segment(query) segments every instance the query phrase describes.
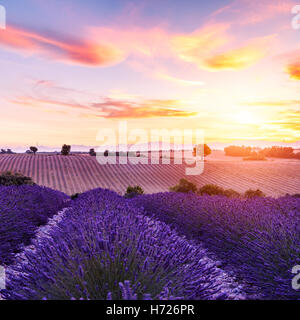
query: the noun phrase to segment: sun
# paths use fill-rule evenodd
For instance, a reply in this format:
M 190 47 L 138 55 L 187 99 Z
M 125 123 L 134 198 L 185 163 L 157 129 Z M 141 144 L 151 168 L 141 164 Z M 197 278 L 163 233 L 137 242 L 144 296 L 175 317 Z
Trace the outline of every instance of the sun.
M 235 120 L 241 124 L 253 124 L 257 123 L 257 120 L 253 113 L 252 113 L 248 111 L 244 110 L 239 112 L 235 115 Z

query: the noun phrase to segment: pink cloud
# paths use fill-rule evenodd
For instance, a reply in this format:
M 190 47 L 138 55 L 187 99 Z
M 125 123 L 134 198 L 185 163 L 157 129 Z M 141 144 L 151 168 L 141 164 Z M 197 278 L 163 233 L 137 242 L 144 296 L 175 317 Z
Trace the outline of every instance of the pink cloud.
M 158 59 L 168 59 L 178 63 L 182 61 L 195 64 L 200 68 L 211 71 L 222 70 L 235 70 L 245 68 L 260 60 L 266 53 L 268 45 L 267 37 L 255 38 L 238 47 L 230 49 L 236 39 L 229 31 L 231 23 L 215 23 L 211 22 L 193 32 L 177 34 L 166 30 L 161 27 L 147 28 L 134 27 L 127 29 L 100 27 L 89 27 L 86 31 L 86 40 L 76 40 L 56 35 L 33 31 L 9 26 L 6 30 L 0 31 L 0 45 L 27 53 L 37 55 L 61 62 L 94 67 L 112 65 L 124 60 L 128 57 L 135 57 L 128 62 L 133 63 L 141 61 L 144 65 L 151 60 L 156 66 Z M 184 85 L 194 85 L 199 84 L 170 77 L 166 71 L 164 75 L 158 76 L 162 79 Z M 229 10 L 225 8 L 222 12 Z
M 132 54 L 145 57 L 162 56 L 170 57 L 170 33 L 160 27 L 147 28 L 133 27 L 126 29 L 115 28 L 97 27 L 91 27 L 87 29 L 91 39 L 101 39 L 105 43 L 111 44 L 112 46 L 116 46 L 128 55 Z
M 223 7 L 215 11 L 211 16 L 213 18 L 218 18 L 227 20 L 231 20 L 231 24 L 240 24 L 242 25 L 259 23 L 276 17 L 281 14 L 286 14 L 291 12 L 291 8 L 297 3 L 289 0 L 235 0 L 230 4 Z
M 120 100 L 104 97 L 100 102 L 82 104 L 74 102 L 70 102 L 59 99 L 44 98 L 34 97 L 22 96 L 9 101 L 12 103 L 28 107 L 40 108 L 48 113 L 49 111 L 56 112 L 60 112 L 63 110 L 47 109 L 44 108 L 45 105 L 63 107 L 65 112 L 66 108 L 76 109 L 82 112 L 81 117 L 94 118 L 119 119 L 155 118 L 168 117 L 189 117 L 194 116 L 198 113 L 178 109 L 179 101 L 175 100 L 152 100 L 142 99 L 134 100 L 118 99 Z
M 104 66 L 120 62 L 123 58 L 121 51 L 115 47 L 99 44 L 95 42 L 87 42 L 83 40 L 77 40 L 64 37 L 64 40 L 57 35 L 46 35 L 40 32 L 33 31 L 22 28 L 9 26 L 4 30 L 0 30 L 0 45 L 10 49 L 19 50 L 26 53 L 38 55 L 53 60 L 73 64 L 89 66 Z

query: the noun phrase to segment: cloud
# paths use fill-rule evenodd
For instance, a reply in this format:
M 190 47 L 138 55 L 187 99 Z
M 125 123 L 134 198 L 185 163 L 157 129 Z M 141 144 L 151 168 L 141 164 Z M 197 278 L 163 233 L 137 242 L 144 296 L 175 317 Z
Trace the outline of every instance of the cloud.
M 179 85 L 186 86 L 203 86 L 204 84 L 204 82 L 203 81 L 187 80 L 179 78 L 174 77 L 164 73 L 158 72 L 156 74 L 158 78 L 162 79 L 175 83 Z
M 106 27 L 89 27 L 87 30 L 91 39 L 100 39 L 104 42 L 121 49 L 127 56 L 132 55 L 145 58 L 146 57 L 150 58 L 155 56 L 164 57 L 170 57 L 170 48 L 169 44 L 171 35 L 167 31 L 160 27 L 147 28 L 137 27 L 132 27 L 127 29 L 115 27 L 110 28 Z
M 162 108 L 155 108 L 149 109 L 147 106 L 143 107 L 144 106 L 134 107 L 128 106 L 127 108 L 123 108 L 118 110 L 110 109 L 101 109 L 106 113 L 103 118 L 113 119 L 111 118 L 123 119 L 127 119 L 148 118 L 152 118 L 173 117 L 189 117 L 198 115 L 196 112 L 190 112 L 181 110 Z
M 150 62 L 157 64 L 158 59 L 164 59 L 178 61 L 179 60 L 195 64 L 202 69 L 213 71 L 220 70 L 235 70 L 247 67 L 264 57 L 273 37 L 265 37 L 252 39 L 240 48 L 228 49 L 235 39 L 229 32 L 230 23 L 215 23 L 211 22 L 189 34 L 185 33 L 175 34 L 160 27 L 148 28 L 135 27 L 127 29 L 100 27 L 86 27 L 86 34 L 84 39 L 77 39 L 48 32 L 31 30 L 13 26 L 8 26 L 6 30 L 0 31 L 0 46 L 19 51 L 25 54 L 35 55 L 55 61 L 71 64 L 95 67 L 114 65 L 128 58 L 135 58 L 128 61 L 141 61 L 144 65 Z M 180 79 L 171 76 L 164 72 L 160 78 L 182 85 L 200 85 L 200 82 Z
M 231 45 L 234 39 L 228 32 L 229 24 L 210 24 L 196 31 L 189 35 L 182 35 L 173 37 L 172 41 L 173 49 L 179 58 L 187 62 L 196 64 L 199 68 L 211 71 L 226 70 L 239 70 L 250 66 L 262 59 L 267 53 L 275 38 L 274 35 L 263 37 L 259 37 L 248 40 L 244 45 L 233 49 L 228 49 L 221 51 L 225 46 Z
M 9 26 L 4 30 L 0 30 L 0 45 L 10 49 L 12 49 L 35 55 L 41 56 L 45 58 L 70 64 L 89 66 L 106 66 L 120 62 L 124 58 L 121 51 L 115 47 L 100 44 L 96 42 L 88 42 L 83 40 L 79 40 L 64 36 L 64 37 L 53 34 L 38 32 L 32 30 L 10 26 Z
M 111 119 L 112 118 L 120 118 L 118 119 L 127 118 L 147 118 L 170 117 L 187 117 L 194 116 L 198 113 L 175 109 L 177 108 L 173 108 L 178 105 L 178 100 L 150 100 L 134 101 L 114 100 L 109 98 L 105 98 L 103 102 L 97 103 L 92 104 L 92 107 L 101 110 L 101 116 Z
M 228 35 L 227 31 L 230 26 L 223 24 L 212 24 L 204 27 L 195 31 L 189 35 L 185 34 L 174 36 L 171 40 L 171 45 L 174 52 L 176 53 L 177 57 L 187 62 L 190 62 L 198 64 L 202 61 L 213 52 L 220 48 L 222 46 L 229 43 L 232 39 L 232 37 Z
M 55 87 L 55 83 L 53 81 L 47 80 L 37 80 L 36 82 L 35 80 L 35 85 L 38 86 L 42 86 L 48 88 L 50 88 Z
M 207 59 L 199 63 L 205 68 L 212 70 L 234 70 L 243 69 L 248 67 L 254 64 L 263 58 L 267 53 L 270 47 L 273 38 L 275 37 L 271 36 L 266 37 L 257 38 L 250 41 L 245 45 L 239 48 L 235 49 L 219 54 Z
M 298 122 L 284 122 L 280 123 L 280 126 L 285 128 L 290 129 L 294 131 L 298 131 L 299 134 L 300 126 L 299 120 L 298 118 Z
M 290 14 L 292 8 L 296 3 L 292 1 L 286 0 L 234 0 L 230 4 L 220 8 L 211 14 L 211 18 L 217 18 L 230 21 L 233 24 L 238 24 L 242 25 L 255 24 L 269 20 L 284 14 Z
M 299 81 L 300 79 L 300 60 L 294 62 L 292 62 L 287 65 L 285 70 L 288 75 L 289 75 L 290 79 Z
M 264 57 L 267 53 L 275 37 L 274 35 L 263 37 L 259 37 L 251 39 L 238 48 L 230 49 L 237 39 L 229 32 L 230 23 L 214 23 L 210 22 L 190 33 L 186 33 L 174 34 L 158 27 L 150 29 L 135 28 L 128 30 L 121 30 L 109 28 L 89 28 L 92 38 L 99 38 L 108 43 L 110 41 L 113 46 L 118 45 L 127 56 L 136 59 L 128 59 L 129 65 L 140 72 L 153 75 L 161 79 L 165 80 L 185 86 L 196 86 L 203 85 L 202 81 L 187 80 L 169 75 L 163 68 L 157 66 L 158 59 L 167 59 L 174 62 L 183 61 L 196 65 L 201 69 L 210 71 L 227 70 L 236 70 L 245 68 L 255 63 Z M 150 63 L 151 67 L 146 66 Z
M 82 112 L 81 117 L 92 118 L 121 119 L 154 118 L 169 117 L 189 117 L 197 115 L 197 112 L 192 112 L 178 109 L 179 102 L 176 100 L 154 100 L 140 99 L 135 101 L 129 100 L 118 100 L 105 97 L 99 102 L 89 103 L 83 104 L 52 99 L 28 97 L 25 96 L 10 100 L 10 102 L 19 105 L 43 108 L 43 105 L 49 105 L 74 109 Z M 49 108 L 44 111 L 49 111 Z
M 256 101 L 243 103 L 243 105 L 253 106 L 257 106 L 276 107 L 282 107 L 291 106 L 300 105 L 300 100 L 280 100 L 274 101 L 268 100 L 270 101 L 264 100 L 266 101 Z
M 43 105 L 51 105 L 58 106 L 67 107 L 75 109 L 80 109 L 87 110 L 91 108 L 88 106 L 76 103 L 68 102 L 62 100 L 58 100 L 45 98 L 41 98 L 26 96 L 21 96 L 14 99 L 11 99 L 9 102 L 20 105 L 26 106 L 39 107 Z
M 288 129 L 290 130 L 297 131 L 297 134 L 299 134 L 300 126 L 300 111 L 294 110 L 285 110 L 287 111 L 282 111 L 280 114 L 281 119 L 273 122 L 272 124 L 278 125 L 282 128 Z

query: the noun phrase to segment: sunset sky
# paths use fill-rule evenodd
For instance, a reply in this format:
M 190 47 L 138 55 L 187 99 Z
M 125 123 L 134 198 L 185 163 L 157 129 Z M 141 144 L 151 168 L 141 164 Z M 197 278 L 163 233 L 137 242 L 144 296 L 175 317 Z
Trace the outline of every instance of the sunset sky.
M 294 16 L 291 11 L 298 1 L 284 0 L 193 1 L 161 0 L 136 1 L 116 0 L 87 0 L 83 1 L 59 0 L 0 0 L 0 4 L 6 8 L 7 28 L 0 31 L 0 145 L 11 147 L 36 144 L 54 146 L 64 143 L 82 145 L 97 145 L 96 135 L 100 128 L 120 120 L 128 120 L 131 127 L 148 129 L 155 128 L 204 129 L 206 142 L 233 142 L 237 140 L 258 140 L 291 142 L 300 141 L 300 30 L 293 29 L 291 22 Z

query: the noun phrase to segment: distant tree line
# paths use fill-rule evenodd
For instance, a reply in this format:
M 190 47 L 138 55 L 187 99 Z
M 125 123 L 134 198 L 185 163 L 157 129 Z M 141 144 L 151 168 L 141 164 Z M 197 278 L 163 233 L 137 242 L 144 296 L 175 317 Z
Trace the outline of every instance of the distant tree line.
M 300 152 L 296 153 L 295 153 L 293 148 L 289 147 L 272 147 L 270 148 L 266 148 L 260 151 L 261 154 L 267 157 L 284 158 L 296 158 L 300 159 Z
M 246 156 L 250 156 L 252 152 L 253 152 L 251 147 L 239 146 L 231 146 L 224 148 L 224 149 L 226 156 L 241 156 L 245 157 Z
M 0 155 L 1 154 L 15 154 L 15 152 L 14 152 L 10 149 L 4 150 L 6 149 L 1 149 Z
M 140 151 L 132 152 L 127 152 L 123 151 L 119 152 L 120 151 L 109 152 L 109 150 L 105 150 L 103 154 L 105 156 L 103 157 L 108 157 L 109 155 L 114 156 L 120 157 L 121 156 L 126 156 L 141 157 L 141 153 Z M 94 150 L 93 148 L 89 150 L 89 155 L 91 156 L 95 156 L 97 155 L 95 149 Z
M 252 147 L 238 146 L 231 146 L 224 148 L 224 149 L 226 156 L 252 157 L 254 158 L 257 157 L 262 159 L 265 157 L 283 158 L 296 159 L 300 159 L 300 152 L 296 153 L 295 153 L 293 148 L 289 147 L 281 147 L 275 146 L 268 148 L 266 148 L 256 151 Z

